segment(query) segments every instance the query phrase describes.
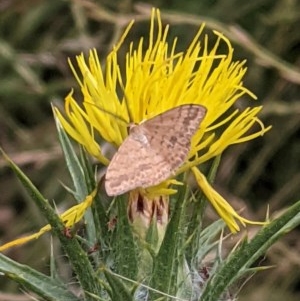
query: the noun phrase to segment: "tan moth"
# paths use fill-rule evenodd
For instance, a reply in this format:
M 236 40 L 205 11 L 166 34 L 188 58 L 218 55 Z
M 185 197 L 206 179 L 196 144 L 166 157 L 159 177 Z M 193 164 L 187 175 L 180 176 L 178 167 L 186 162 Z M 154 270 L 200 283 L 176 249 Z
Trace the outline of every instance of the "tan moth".
M 129 134 L 113 157 L 107 169 L 105 177 L 105 185 L 106 191 L 109 196 L 116 196 L 137 188 L 145 188 L 156 185 L 169 178 L 185 161 L 190 149 L 192 136 L 194 136 L 206 114 L 206 108 L 200 105 L 194 104 L 186 104 L 171 109 L 139 124 L 130 126 Z

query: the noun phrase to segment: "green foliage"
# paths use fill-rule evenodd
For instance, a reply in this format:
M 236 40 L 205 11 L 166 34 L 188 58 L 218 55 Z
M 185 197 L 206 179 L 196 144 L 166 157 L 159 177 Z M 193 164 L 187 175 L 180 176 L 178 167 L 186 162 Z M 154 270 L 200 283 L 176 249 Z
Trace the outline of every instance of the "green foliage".
M 19 283 L 29 290 L 35 293 L 45 300 L 59 300 L 72 301 L 81 300 L 72 293 L 68 291 L 67 286 L 57 279 L 54 279 L 51 277 L 38 272 L 35 270 L 25 265 L 20 264 L 10 259 L 2 254 L 0 254 L 0 259 L 1 265 L 0 270 L 10 279 Z
M 183 187 L 179 192 L 174 200 L 175 205 L 172 210 L 163 241 L 157 250 L 151 248 L 151 236 L 156 244 L 156 238 L 153 234 L 153 224 L 148 230 L 153 235 L 146 235 L 147 241 L 140 241 L 140 237 L 134 233 L 127 217 L 127 209 L 126 200 L 119 196 L 115 203 L 118 218 L 114 229 L 109 230 L 107 223 L 104 230 L 95 226 L 94 219 L 99 217 L 96 210 L 92 210 L 85 218 L 87 232 L 92 228 L 91 232 L 83 238 L 77 236 L 69 237 L 59 217 L 49 203 L 20 169 L 7 157 L 12 168 L 33 200 L 52 227 L 55 235 L 59 240 L 78 281 L 78 285 L 85 300 L 171 300 L 175 298 L 182 300 L 192 300 L 211 301 L 224 300 L 230 286 L 251 271 L 251 267 L 259 257 L 265 253 L 272 244 L 288 232 L 300 224 L 300 201 L 294 205 L 280 217 L 261 229 L 248 243 L 246 239 L 223 260 L 219 252 L 223 240 L 221 234 L 225 226 L 220 220 L 204 228 L 201 227 L 202 210 L 198 210 L 196 214 L 188 215 L 188 209 L 201 206 L 201 197 L 191 194 Z M 29 291 L 33 292 L 45 300 L 57 300 L 58 293 L 64 300 L 78 300 L 67 288 L 67 284 L 45 275 L 25 265 L 19 264 L 1 254 L 0 259 L 0 271 L 21 285 Z M 69 171 L 72 177 L 75 189 L 74 195 L 78 196 L 83 191 L 88 191 L 87 183 L 93 183 L 92 174 L 87 167 L 88 162 L 84 159 L 82 151 L 79 158 L 62 128 L 58 125 L 59 135 Z M 79 243 L 88 239 L 87 246 L 92 242 L 96 243 L 101 235 L 98 231 L 107 234 L 101 240 L 99 251 L 100 256 L 89 257 L 86 249 Z M 204 261 L 207 254 L 214 254 L 214 258 L 211 262 Z M 109 211 L 103 211 L 101 215 L 107 214 L 105 220 L 109 220 Z M 216 161 L 211 169 L 215 171 Z M 207 269 L 207 275 L 200 270 Z

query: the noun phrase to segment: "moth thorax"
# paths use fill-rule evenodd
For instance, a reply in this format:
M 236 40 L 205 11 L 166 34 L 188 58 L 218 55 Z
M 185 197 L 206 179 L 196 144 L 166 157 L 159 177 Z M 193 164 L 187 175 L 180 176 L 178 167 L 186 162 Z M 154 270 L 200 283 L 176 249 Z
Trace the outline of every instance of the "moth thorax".
M 145 146 L 149 145 L 149 141 L 146 135 L 145 130 L 143 127 L 144 126 L 132 124 L 129 129 L 130 129 L 130 134 L 134 140 L 138 141 Z

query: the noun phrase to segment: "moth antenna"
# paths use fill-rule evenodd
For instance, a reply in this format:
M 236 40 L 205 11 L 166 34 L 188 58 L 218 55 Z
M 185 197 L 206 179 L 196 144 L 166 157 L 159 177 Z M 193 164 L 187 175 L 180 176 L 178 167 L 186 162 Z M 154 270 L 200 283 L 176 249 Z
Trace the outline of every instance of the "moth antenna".
M 83 103 L 84 105 L 88 104 L 86 105 L 91 105 L 95 107 L 104 113 L 109 115 L 113 117 L 121 124 L 125 124 L 125 125 L 127 128 L 130 122 L 126 121 L 125 119 L 118 115 L 112 112 L 107 110 L 100 106 L 94 103 L 86 101 L 84 101 Z
M 128 97 L 126 96 L 125 89 L 122 83 L 121 88 L 123 92 L 123 100 L 121 101 L 124 101 L 127 113 L 129 117 L 130 122 L 128 123 L 133 122 L 133 118 L 129 105 Z

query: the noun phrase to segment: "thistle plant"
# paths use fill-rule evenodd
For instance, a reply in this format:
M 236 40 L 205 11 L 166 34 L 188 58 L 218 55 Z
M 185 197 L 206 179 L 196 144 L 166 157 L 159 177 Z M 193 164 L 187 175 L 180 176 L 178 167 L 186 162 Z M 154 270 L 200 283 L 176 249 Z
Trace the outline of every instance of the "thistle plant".
M 241 97 L 256 98 L 241 82 L 246 71 L 245 62 L 233 61 L 233 49 L 229 40 L 220 33 L 214 32 L 216 41 L 212 48 L 208 46 L 209 37 L 203 34 L 204 25 L 199 30 L 185 52 L 177 52 L 176 47 L 177 40 L 168 43 L 168 26 L 163 28 L 159 10 L 153 9 L 151 18 L 149 36 L 141 39 L 137 45 L 131 43 L 124 62 L 120 62 L 118 54 L 133 23 L 129 24 L 119 42 L 108 55 L 103 67 L 95 50 L 90 51 L 88 59 L 82 54 L 77 57 L 78 70 L 74 63 L 69 62 L 81 90 L 81 100 L 75 100 L 73 91 L 66 97 L 64 112 L 54 106 L 53 110 L 59 138 L 73 184 L 69 189 L 79 204 L 59 215 L 21 170 L 3 153 L 5 157 L 49 223 L 38 232 L 0 246 L 1 251 L 28 242 L 51 230 L 58 238 L 78 281 L 77 295 L 68 286 L 53 275 L 44 275 L 27 266 L 19 264 L 0 254 L 0 271 L 43 299 L 50 300 L 234 300 L 236 292 L 229 288 L 235 281 L 257 270 L 251 266 L 273 243 L 285 233 L 299 224 L 300 202 L 296 204 L 274 221 L 251 221 L 238 214 L 234 209 L 212 186 L 221 155 L 226 148 L 234 144 L 243 143 L 264 135 L 270 128 L 264 126 L 257 116 L 263 106 L 249 107 L 241 111 L 233 107 Z M 252 224 L 260 225 L 261 229 L 251 241 L 244 239 L 223 259 L 222 245 L 226 232 L 235 233 Z M 141 137 L 147 141 L 156 141 L 154 153 L 152 143 L 149 150 L 144 148 L 131 137 L 133 127 L 144 130 Z M 205 208 L 209 202 L 221 218 L 204 227 Z M 104 152 L 107 144 L 114 146 L 118 159 L 112 169 L 111 157 Z M 74 224 L 82 220 L 85 224 L 85 235 L 80 235 L 73 231 Z M 107 191 L 105 172 L 107 165 L 110 170 L 109 180 L 114 182 L 114 189 Z M 178 164 L 162 177 L 161 170 L 179 158 Z M 190 113 L 190 107 L 202 111 L 199 120 Z M 256 132 L 248 132 L 256 123 L 261 128 Z M 153 121 L 161 121 L 161 127 L 154 128 Z M 147 177 L 140 181 L 141 172 L 146 172 Z M 71 138 L 80 146 L 80 150 L 72 143 Z M 221 46 L 226 45 L 226 51 L 221 52 Z

